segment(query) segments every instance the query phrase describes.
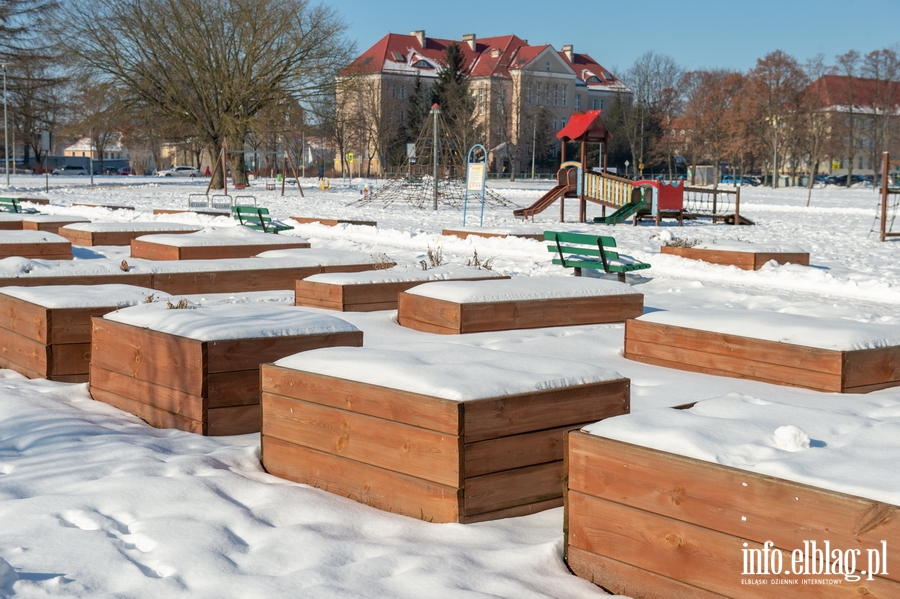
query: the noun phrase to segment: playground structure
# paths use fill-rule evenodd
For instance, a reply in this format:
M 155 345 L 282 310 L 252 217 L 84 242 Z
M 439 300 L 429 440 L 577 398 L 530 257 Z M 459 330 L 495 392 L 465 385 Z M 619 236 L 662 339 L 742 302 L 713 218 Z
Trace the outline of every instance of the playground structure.
M 359 199 L 356 203 L 382 202 L 386 204 L 407 203 L 420 208 L 430 207 L 436 211 L 439 204 L 460 209 L 464 207 L 466 195 L 465 162 L 466 154 L 459 141 L 451 136 L 442 118 L 439 106 L 434 104 L 415 144 L 409 144 L 406 160 L 406 176 L 385 181 L 378 189 Z M 484 202 L 490 206 L 513 207 L 512 203 L 492 189 L 484 187 Z
M 894 232 L 892 230 L 899 202 L 895 201 L 891 206 L 890 227 L 888 223 L 888 216 L 889 208 L 888 203 L 891 195 L 900 195 L 900 189 L 892 189 L 888 187 L 889 179 L 889 169 L 891 165 L 896 165 L 900 164 L 900 160 L 890 160 L 890 152 L 884 152 L 881 173 L 881 184 L 880 221 L 880 241 L 884 241 L 890 237 L 900 237 L 900 233 Z
M 287 151 L 276 151 L 272 152 L 258 151 L 230 150 L 223 146 L 216 163 L 206 190 L 205 195 L 209 196 L 210 191 L 214 180 L 220 171 L 223 175 L 223 196 L 230 197 L 228 193 L 227 162 L 227 158 L 228 154 L 246 154 L 250 153 L 257 154 L 282 156 L 282 172 L 279 177 L 281 185 L 281 195 L 285 196 L 285 190 L 286 178 L 283 174 L 287 172 L 287 167 L 290 166 L 293 178 L 297 183 L 297 188 L 301 197 L 305 197 L 303 191 L 299 183 L 299 177 L 293 162 Z M 245 186 L 235 185 L 235 189 L 243 189 Z M 265 189 L 270 190 L 268 182 Z M 231 205 L 235 205 L 233 200 Z
M 606 172 L 608 142 L 611 137 L 602 120 L 600 109 L 573 113 L 568 123 L 556 135 L 561 141 L 561 153 L 562 163 L 557 174 L 557 184 L 530 206 L 514 210 L 515 217 L 532 219 L 556 202 L 560 201 L 560 222 L 565 221 L 565 199 L 570 198 L 579 200 L 579 222 L 586 222 L 586 208 L 588 200 L 603 206 L 603 215 L 594 219 L 597 224 L 618 224 L 632 217 L 635 224 L 643 217 L 654 217 L 658 226 L 662 218 L 677 218 L 680 225 L 684 219 L 711 218 L 713 222 L 725 222 L 731 224 L 754 224 L 739 214 L 740 187 L 734 191 L 726 190 L 686 187 L 683 182 L 667 183 L 656 180 L 632 181 Z M 586 167 L 587 143 L 601 143 L 601 172 L 593 172 Z M 565 151 L 567 142 L 581 142 L 581 161 L 565 161 Z M 611 215 L 606 215 L 606 207 L 616 209 Z

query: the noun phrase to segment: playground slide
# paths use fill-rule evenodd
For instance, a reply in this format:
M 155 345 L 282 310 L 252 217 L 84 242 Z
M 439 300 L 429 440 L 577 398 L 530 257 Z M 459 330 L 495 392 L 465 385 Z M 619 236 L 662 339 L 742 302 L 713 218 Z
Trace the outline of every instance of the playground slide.
M 646 204 L 642 200 L 625 204 L 613 213 L 605 217 L 594 217 L 594 223 L 613 225 L 620 223 L 630 217 Z
M 549 191 L 538 199 L 535 203 L 528 207 L 514 210 L 514 216 L 519 217 L 533 217 L 534 215 L 543 211 L 570 190 L 569 184 L 560 184 L 555 186 Z

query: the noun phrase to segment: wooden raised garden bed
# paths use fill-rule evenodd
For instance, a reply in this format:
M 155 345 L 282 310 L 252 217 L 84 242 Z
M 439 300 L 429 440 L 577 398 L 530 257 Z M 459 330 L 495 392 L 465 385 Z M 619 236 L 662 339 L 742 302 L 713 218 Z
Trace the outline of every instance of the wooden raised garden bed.
M 203 229 L 199 226 L 176 223 L 148 222 L 144 223 L 132 222 L 106 222 L 102 223 L 89 223 L 68 225 L 60 228 L 59 234 L 70 240 L 72 244 L 80 246 L 128 246 L 134 238 L 153 233 L 166 234 L 184 234 L 196 232 Z
M 406 352 L 363 349 L 312 352 L 262 366 L 262 462 L 269 473 L 348 497 L 376 508 L 434 522 L 474 522 L 524 515 L 561 505 L 563 485 L 563 433 L 581 423 L 598 420 L 629 411 L 629 380 L 591 365 L 446 344 L 423 344 Z M 554 387 L 548 368 L 587 381 L 582 385 Z M 469 384 L 465 375 L 477 368 L 478 382 Z M 518 374 L 513 382 L 504 380 L 511 365 Z M 419 358 L 414 365 L 405 365 L 410 356 Z
M 764 245 L 734 243 L 726 244 L 707 247 L 681 247 L 661 246 L 661 253 L 676 255 L 684 258 L 704 261 L 713 264 L 732 265 L 745 270 L 759 270 L 765 264 L 773 260 L 780 265 L 788 263 L 809 266 L 809 253 L 796 248 L 784 250 L 776 246 L 768 248 Z
M 127 285 L 86 286 L 7 287 L 0 290 L 0 331 L 3 341 L 0 345 L 0 367 L 14 370 L 30 378 L 43 378 L 67 382 L 87 382 L 91 349 L 91 318 L 125 307 L 142 303 L 154 290 Z
M 111 210 L 132 210 L 136 209 L 133 206 L 109 204 L 95 203 L 73 202 L 72 206 L 90 207 L 99 208 L 103 208 Z
M 522 232 L 502 230 L 478 229 L 444 229 L 441 235 L 450 236 L 454 236 L 463 239 L 470 237 L 491 238 L 505 238 L 510 237 L 536 240 L 541 241 L 545 240 L 543 230 L 539 232 Z
M 643 313 L 643 296 L 624 283 L 588 278 L 557 278 L 519 277 L 508 280 L 468 282 L 427 283 L 399 294 L 398 321 L 401 325 L 424 332 L 454 334 L 547 327 L 622 322 Z
M 290 219 L 302 224 L 318 223 L 327 226 L 336 226 L 340 224 L 345 224 L 363 226 L 378 226 L 376 221 L 345 219 L 333 219 L 310 217 L 305 217 L 291 216 Z
M 900 561 L 894 548 L 900 546 L 900 507 L 590 434 L 576 430 L 568 434 L 567 453 L 568 476 L 565 518 L 567 563 L 574 573 L 616 594 L 648 599 L 779 598 L 805 598 L 900 597 Z M 847 580 L 843 574 L 827 574 L 809 542 L 815 542 L 817 550 L 841 551 L 842 564 L 848 564 L 846 551 L 857 551 L 855 580 Z M 878 568 L 869 568 L 869 556 Z
M 75 216 L 69 216 L 42 214 L 25 215 L 22 221 L 22 229 L 26 230 L 47 231 L 52 233 L 59 234 L 59 229 L 70 224 L 91 222 L 87 218 Z
M 34 259 L 55 260 L 72 260 L 71 244 L 67 239 L 52 233 L 41 231 L 25 231 L 9 230 L 0 232 L 0 259 L 15 256 Z
M 174 428 L 205 435 L 228 435 L 258 432 L 260 428 L 259 364 L 311 349 L 344 345 L 362 346 L 362 333 L 350 324 L 330 316 L 309 313 L 292 307 L 265 305 L 244 306 L 224 305 L 166 311 L 160 316 L 160 308 L 152 306 L 141 306 L 93 319 L 92 353 L 90 367 L 90 393 L 94 398 L 134 414 L 157 428 Z
M 379 270 L 360 273 L 333 273 L 314 275 L 305 279 L 296 281 L 295 304 L 343 311 L 369 311 L 398 309 L 398 295 L 402 292 L 421 284 L 432 281 L 501 279 L 509 278 L 488 270 L 464 269 L 448 269 L 440 267 L 426 271 L 395 272 L 391 270 Z
M 0 212 L 0 231 L 15 230 L 23 230 L 23 221 L 26 214 L 14 213 Z
M 900 328 L 896 325 L 869 325 L 842 320 L 773 313 L 760 317 L 759 312 L 703 310 L 688 314 L 684 312 L 657 312 L 625 323 L 625 358 L 676 369 L 840 393 L 862 393 L 900 385 Z M 893 339 L 893 346 L 880 342 L 887 337 Z M 829 337 L 826 343 L 818 343 L 824 337 Z M 873 347 L 857 349 L 860 345 Z
M 153 260 L 204 260 L 230 258 L 249 258 L 265 251 L 310 248 L 309 242 L 299 237 L 271 235 L 251 230 L 244 227 L 229 227 L 227 228 L 208 228 L 198 232 L 178 235 L 156 234 L 141 236 L 131 241 L 131 257 Z

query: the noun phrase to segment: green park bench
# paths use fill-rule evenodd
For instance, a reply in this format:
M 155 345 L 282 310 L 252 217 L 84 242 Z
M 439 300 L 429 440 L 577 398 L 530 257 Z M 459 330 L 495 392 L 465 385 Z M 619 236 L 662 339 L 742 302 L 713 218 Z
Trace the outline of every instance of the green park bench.
M 569 268 L 574 268 L 575 276 L 581 276 L 581 268 L 588 268 L 602 270 L 607 273 L 617 273 L 619 282 L 625 282 L 625 273 L 650 268 L 650 264 L 644 263 L 622 255 L 615 251 L 616 242 L 613 237 L 574 233 L 549 231 L 544 231 L 544 240 L 551 242 L 548 246 L 548 251 L 555 253 L 557 257 L 551 262 Z
M 14 197 L 0 197 L 0 212 L 13 213 L 35 214 L 40 212 L 38 210 L 31 208 L 23 208 L 20 203 L 19 199 Z
M 232 217 L 239 222 L 239 224 L 253 229 L 267 233 L 278 233 L 281 231 L 292 230 L 294 227 L 272 219 L 267 208 L 252 206 L 231 206 Z

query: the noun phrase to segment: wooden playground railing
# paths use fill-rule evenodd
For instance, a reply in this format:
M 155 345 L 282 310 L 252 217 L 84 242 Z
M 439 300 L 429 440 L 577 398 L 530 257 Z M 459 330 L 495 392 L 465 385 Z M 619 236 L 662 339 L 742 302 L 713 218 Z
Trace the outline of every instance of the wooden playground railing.
M 685 212 L 701 217 L 710 217 L 715 222 L 720 220 L 724 221 L 729 219 L 733 213 L 733 224 L 740 224 L 740 187 L 733 190 L 693 187 L 684 187 L 684 206 Z
M 633 186 L 633 181 L 604 173 L 586 173 L 584 179 L 584 184 L 583 195 L 588 198 L 600 201 L 608 205 L 618 206 L 622 206 L 631 201 L 631 197 Z

